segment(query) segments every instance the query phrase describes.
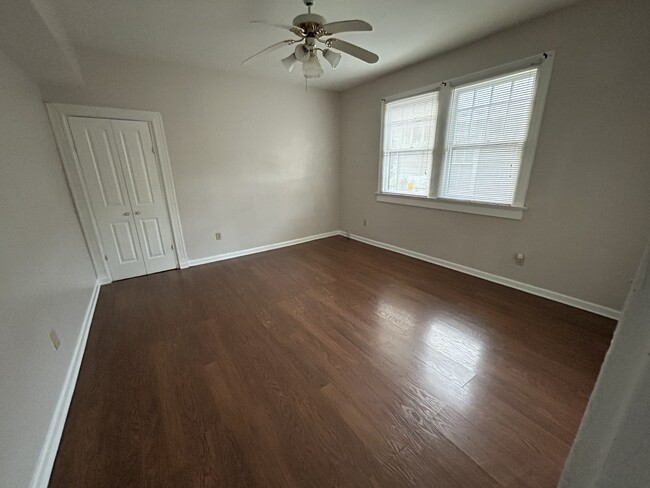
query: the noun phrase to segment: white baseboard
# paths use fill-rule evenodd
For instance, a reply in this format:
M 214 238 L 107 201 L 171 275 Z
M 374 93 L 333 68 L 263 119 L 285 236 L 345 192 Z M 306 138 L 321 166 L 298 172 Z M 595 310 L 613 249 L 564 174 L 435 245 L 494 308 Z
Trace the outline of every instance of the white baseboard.
M 538 296 L 562 303 L 603 316 L 617 320 L 621 317 L 621 312 L 617 310 L 569 296 L 556 292 L 507 278 L 469 267 L 388 244 L 357 235 L 341 232 L 341 234 L 358 241 L 377 247 L 395 252 L 434 264 L 438 265 L 493 282 Z
M 75 387 L 85 348 L 100 289 L 101 283 L 97 282 L 93 290 L 86 312 L 82 326 L 62 388 L 55 409 L 30 485 L 30 488 L 47 488 L 60 441 Z
M 281 248 L 295 245 L 311 241 L 342 234 L 338 230 L 286 241 L 242 250 L 201 258 L 190 260 L 188 265 L 191 267 L 234 258 Z
M 189 266 L 196 266 L 286 247 L 332 236 L 341 235 L 364 243 L 395 252 L 461 272 L 538 296 L 562 303 L 603 316 L 617 320 L 622 316 L 620 311 L 573 297 L 539 287 L 514 280 L 424 254 L 395 246 L 344 231 L 338 230 L 268 245 L 196 259 L 189 261 Z

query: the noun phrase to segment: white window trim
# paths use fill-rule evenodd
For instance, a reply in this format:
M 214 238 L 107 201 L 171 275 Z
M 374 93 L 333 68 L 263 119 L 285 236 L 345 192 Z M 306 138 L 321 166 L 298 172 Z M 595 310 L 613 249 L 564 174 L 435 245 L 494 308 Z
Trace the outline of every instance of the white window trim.
M 397 204 L 419 207 L 453 211 L 489 216 L 506 218 L 510 219 L 521 220 L 526 207 L 519 207 L 512 205 L 503 205 L 478 202 L 474 202 L 451 199 L 424 197 L 420 196 L 396 194 L 392 193 L 376 193 L 376 200 L 379 202 Z
M 378 189 L 376 195 L 376 201 L 382 202 L 469 213 L 520 220 L 526 208 L 525 202 L 534 160 L 554 59 L 554 51 L 550 51 L 499 66 L 405 92 L 382 98 Z M 536 95 L 534 99 L 528 135 L 525 146 L 518 180 L 512 205 L 506 205 L 441 198 L 437 196 L 445 144 L 451 99 L 452 88 L 526 68 L 532 65 L 539 65 Z M 382 154 L 384 137 L 384 116 L 387 103 L 433 91 L 439 91 L 437 123 L 429 195 L 426 197 L 383 192 L 384 179 Z

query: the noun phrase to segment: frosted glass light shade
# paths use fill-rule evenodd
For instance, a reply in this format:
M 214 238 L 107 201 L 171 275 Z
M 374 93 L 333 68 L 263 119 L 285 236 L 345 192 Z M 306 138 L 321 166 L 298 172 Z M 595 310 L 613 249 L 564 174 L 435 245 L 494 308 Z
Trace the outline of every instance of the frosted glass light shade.
M 341 60 L 341 54 L 335 52 L 330 50 L 331 49 L 326 49 L 323 53 L 324 58 L 327 60 L 334 70 L 338 66 Z
M 303 74 L 305 78 L 319 78 L 323 76 L 324 72 L 318 59 L 315 53 L 312 53 L 308 59 L 303 63 Z
M 294 54 L 297 60 L 304 63 L 306 61 L 310 58 L 310 50 L 303 44 L 298 44 L 294 50 Z
M 291 55 L 281 60 L 282 63 L 286 69 L 290 72 L 294 69 L 295 65 L 299 62 L 294 53 L 291 54 Z

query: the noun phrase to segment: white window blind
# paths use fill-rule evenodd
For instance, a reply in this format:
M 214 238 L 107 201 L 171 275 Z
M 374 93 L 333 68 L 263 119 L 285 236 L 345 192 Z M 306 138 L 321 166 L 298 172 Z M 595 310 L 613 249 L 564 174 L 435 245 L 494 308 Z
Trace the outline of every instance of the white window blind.
M 436 121 L 438 109 L 438 91 L 434 91 L 386 103 L 384 114 L 382 165 L 383 171 L 382 191 L 386 193 L 393 193 L 409 195 L 428 196 L 431 178 L 432 158 L 435 135 Z
M 470 201 L 512 205 L 514 199 L 525 145 L 528 134 L 539 69 L 535 67 L 483 81 L 453 88 L 438 197 Z

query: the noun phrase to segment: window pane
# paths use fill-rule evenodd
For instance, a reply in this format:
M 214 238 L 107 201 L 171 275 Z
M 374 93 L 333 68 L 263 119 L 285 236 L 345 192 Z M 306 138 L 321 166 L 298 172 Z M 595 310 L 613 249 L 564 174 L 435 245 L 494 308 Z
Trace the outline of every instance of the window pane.
M 438 103 L 438 92 L 436 91 L 386 103 L 384 111 L 383 146 L 382 162 L 383 170 L 382 192 L 427 196 L 429 193 L 432 159 Z
M 513 204 L 525 144 L 527 138 L 536 86 L 538 68 L 532 68 L 476 83 L 453 89 L 439 197 L 490 203 Z
M 513 200 L 523 147 L 520 143 L 510 145 L 501 145 L 454 148 L 450 150 L 448 165 L 447 192 L 444 196 L 451 195 L 456 199 L 484 202 L 488 203 L 511 204 Z

